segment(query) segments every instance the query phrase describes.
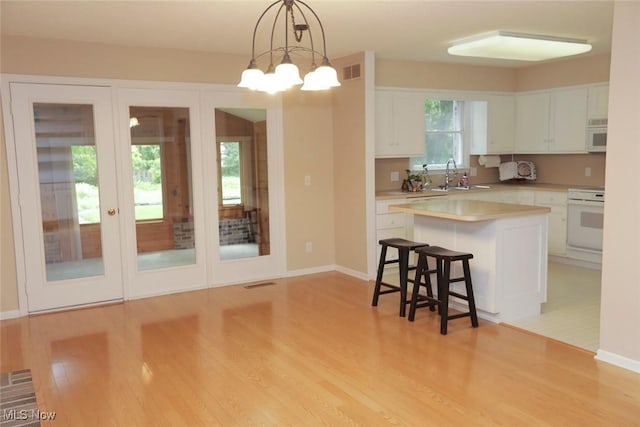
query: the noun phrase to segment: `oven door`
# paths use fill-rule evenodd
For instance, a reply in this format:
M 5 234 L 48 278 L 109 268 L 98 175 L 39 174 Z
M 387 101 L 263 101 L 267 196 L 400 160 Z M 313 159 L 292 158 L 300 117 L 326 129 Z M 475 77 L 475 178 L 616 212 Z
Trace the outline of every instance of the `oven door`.
M 569 248 L 580 250 L 584 250 L 598 252 L 602 252 L 603 233 L 604 203 L 600 202 L 569 200 L 567 208 L 567 243 Z

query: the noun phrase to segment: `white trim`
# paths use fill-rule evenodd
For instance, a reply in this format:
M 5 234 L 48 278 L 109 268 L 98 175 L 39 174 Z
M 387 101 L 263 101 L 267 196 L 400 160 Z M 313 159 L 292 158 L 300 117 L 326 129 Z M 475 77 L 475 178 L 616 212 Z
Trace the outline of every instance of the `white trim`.
M 18 299 L 18 316 L 28 314 L 23 232 L 24 228 L 21 212 L 21 200 L 16 158 L 17 148 L 14 131 L 10 85 L 16 83 L 105 87 L 111 90 L 111 100 L 116 124 L 121 115 L 122 89 L 155 89 L 167 92 L 173 90 L 179 93 L 194 92 L 200 100 L 190 105 L 196 111 L 199 106 L 201 115 L 193 123 L 193 130 L 199 130 L 203 139 L 202 144 L 206 144 L 206 134 L 202 130 L 208 122 L 203 116 L 206 112 L 204 99 L 213 94 L 224 97 L 235 97 L 239 106 L 258 105 L 268 109 L 268 124 L 269 140 L 277 143 L 270 145 L 269 156 L 269 182 L 276 184 L 284 182 L 284 156 L 282 123 L 283 117 L 281 98 L 256 95 L 233 85 L 179 82 L 149 81 L 65 77 L 12 74 L 0 74 L 0 90 L 2 102 L 10 195 L 12 224 L 14 236 L 14 250 L 16 254 L 16 276 Z M 285 219 L 284 206 L 285 195 L 283 188 L 274 188 L 270 193 L 270 203 L 273 213 L 271 219 L 272 246 L 272 255 L 261 262 L 271 264 L 271 273 L 266 272 L 258 278 L 253 274 L 245 275 L 240 283 L 250 280 L 263 280 L 273 276 L 282 277 L 286 271 Z M 122 263 L 123 277 L 131 278 L 134 266 L 128 264 L 123 254 Z M 130 283 L 123 288 L 123 300 L 128 300 L 134 297 Z M 219 284 L 207 279 L 207 286 L 211 287 L 230 283 L 224 280 Z M 116 143 L 116 155 L 119 159 L 122 155 L 120 144 Z M 184 291 L 200 289 L 200 283 L 184 289 Z M 216 255 L 209 245 L 205 250 L 210 254 Z M 142 292 L 135 297 L 152 296 Z M 124 166 L 120 166 L 118 170 L 121 177 Z M 116 128 L 116 141 L 120 135 Z
M 6 311 L 0 312 L 0 320 L 5 320 L 17 318 L 22 316 L 21 312 L 18 310 L 9 310 L 11 311 Z
M 359 279 L 369 283 L 370 279 L 367 273 L 365 273 L 355 270 L 340 266 L 336 266 L 335 271 L 339 272 L 358 279 Z
M 293 270 L 287 271 L 284 277 L 294 277 L 307 275 L 327 272 L 336 271 L 336 265 L 324 265 L 326 266 L 321 266 L 305 269 Z
M 600 349 L 596 353 L 595 359 L 600 361 L 614 365 L 640 374 L 640 361 L 631 359 L 626 357 L 622 356 Z
M 365 281 L 375 276 L 377 267 L 376 252 L 376 216 L 375 179 L 375 53 L 370 51 L 364 52 L 365 120 L 365 186 L 365 202 L 366 210 L 365 214 L 366 228 L 366 258 L 367 264 Z

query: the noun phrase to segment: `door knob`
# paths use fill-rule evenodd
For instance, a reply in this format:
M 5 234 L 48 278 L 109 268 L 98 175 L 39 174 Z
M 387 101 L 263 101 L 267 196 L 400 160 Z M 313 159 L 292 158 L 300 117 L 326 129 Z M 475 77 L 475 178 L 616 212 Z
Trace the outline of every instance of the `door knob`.
M 109 208 L 107 212 L 109 216 L 114 216 L 116 213 L 116 209 L 112 208 Z

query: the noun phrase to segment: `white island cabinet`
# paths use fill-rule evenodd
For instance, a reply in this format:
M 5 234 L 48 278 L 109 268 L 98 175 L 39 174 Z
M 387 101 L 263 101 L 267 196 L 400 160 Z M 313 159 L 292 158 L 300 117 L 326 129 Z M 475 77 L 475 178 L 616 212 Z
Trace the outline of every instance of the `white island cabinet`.
M 428 200 L 423 202 L 390 206 L 388 210 L 413 214 L 414 230 L 413 240 L 454 250 L 473 253 L 474 257 L 470 262 L 472 279 L 478 316 L 494 322 L 511 321 L 540 314 L 541 304 L 546 301 L 547 271 L 548 207 L 532 206 L 472 200 Z M 464 283 L 456 283 L 452 289 L 463 292 Z M 457 265 L 453 273 L 457 276 L 463 275 Z

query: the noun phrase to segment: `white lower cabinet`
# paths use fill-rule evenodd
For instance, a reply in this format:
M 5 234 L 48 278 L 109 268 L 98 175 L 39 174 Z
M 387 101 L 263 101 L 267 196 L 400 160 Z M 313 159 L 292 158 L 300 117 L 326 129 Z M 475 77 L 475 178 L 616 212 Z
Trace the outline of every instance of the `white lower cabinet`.
M 548 249 L 549 255 L 562 256 L 566 256 L 567 222 L 567 192 L 545 191 L 535 191 L 535 205 L 549 207 L 551 210 L 549 217 L 549 230 Z
M 388 208 L 391 205 L 408 203 L 406 199 L 389 199 L 376 201 L 376 261 L 380 258 L 381 247 L 378 243 L 381 239 L 395 238 L 407 238 L 408 234 L 408 227 L 407 214 L 400 212 L 390 212 Z M 397 251 L 393 248 L 389 248 L 387 254 L 387 259 L 397 258 Z

